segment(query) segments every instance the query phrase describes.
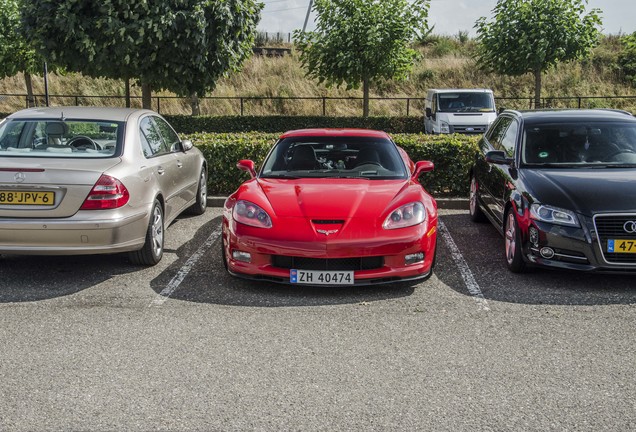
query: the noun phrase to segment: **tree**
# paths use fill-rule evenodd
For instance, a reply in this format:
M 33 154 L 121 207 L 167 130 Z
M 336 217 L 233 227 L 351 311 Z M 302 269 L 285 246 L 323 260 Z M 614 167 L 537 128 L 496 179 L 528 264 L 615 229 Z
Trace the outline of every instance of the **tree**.
M 214 89 L 218 79 L 229 71 L 237 70 L 251 52 L 262 5 L 254 0 L 170 0 L 152 1 L 108 0 L 97 2 L 93 0 L 29 0 L 23 8 L 23 30 L 25 36 L 37 50 L 68 70 L 80 72 L 91 76 L 121 79 L 138 79 L 142 86 L 143 107 L 151 108 L 151 89 L 166 89 L 183 96 L 202 95 Z
M 494 21 L 488 23 L 485 17 L 481 17 L 475 25 L 479 44 L 477 60 L 480 67 L 488 71 L 515 76 L 533 72 L 535 80 L 535 106 L 539 107 L 541 102 L 542 73 L 561 62 L 577 60 L 587 57 L 598 42 L 600 33 L 598 28 L 601 24 L 600 9 L 593 9 L 585 15 L 587 0 L 498 0 L 494 10 Z
M 27 106 L 35 106 L 35 101 L 33 92 L 32 75 L 38 74 L 42 71 L 44 60 L 23 38 L 20 31 L 21 26 L 20 13 L 20 4 L 19 0 L 0 0 L 0 78 L 11 76 L 23 72 L 27 94 Z
M 623 46 L 623 50 L 619 56 L 619 64 L 626 78 L 636 87 L 636 31 L 630 35 L 623 36 L 621 40 Z
M 369 86 L 376 79 L 403 79 L 407 77 L 418 54 L 409 45 L 419 35 L 427 31 L 429 0 L 315 0 L 314 10 L 317 14 L 317 26 L 314 32 L 295 31 L 294 38 L 297 48 L 301 51 L 300 60 L 308 75 L 329 86 L 340 86 L 346 84 L 347 89 L 356 89 L 363 85 L 363 116 L 369 116 Z

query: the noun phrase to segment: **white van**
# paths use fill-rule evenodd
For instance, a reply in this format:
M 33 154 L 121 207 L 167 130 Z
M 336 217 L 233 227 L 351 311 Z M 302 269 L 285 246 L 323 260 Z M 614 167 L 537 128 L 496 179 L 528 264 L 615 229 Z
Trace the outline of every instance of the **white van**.
M 493 92 L 488 89 L 430 89 L 427 93 L 425 105 L 425 133 L 440 134 L 458 133 L 475 134 L 484 133 L 488 127 L 497 117 Z

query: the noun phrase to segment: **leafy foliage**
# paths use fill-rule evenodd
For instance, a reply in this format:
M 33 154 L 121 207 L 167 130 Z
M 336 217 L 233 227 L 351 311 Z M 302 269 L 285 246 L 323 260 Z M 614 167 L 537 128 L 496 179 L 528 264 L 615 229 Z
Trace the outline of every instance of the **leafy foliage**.
M 586 57 L 599 40 L 601 20 L 599 9 L 593 9 L 585 15 L 586 0 L 498 0 L 494 10 L 494 21 L 488 22 L 484 16 L 476 22 L 477 39 L 480 44 L 478 55 L 478 64 L 484 69 L 501 74 L 515 76 L 531 73 L 535 74 L 535 100 L 539 102 L 541 87 L 541 73 L 561 62 L 580 59 Z
M 196 117 L 181 115 L 165 116 L 179 133 L 192 133 L 213 131 L 219 133 L 228 133 L 256 131 L 274 133 L 289 130 L 308 128 L 362 128 L 382 130 L 392 133 L 414 133 L 423 132 L 423 117 L 333 117 L 311 116 L 208 116 Z
M 21 23 L 20 18 L 20 0 L 0 0 L 0 78 L 14 75 L 20 72 L 27 72 L 33 74 L 40 73 L 44 60 L 35 51 L 30 45 L 26 43 L 20 32 Z
M 410 2 L 406 0 L 316 0 L 314 8 L 318 15 L 316 31 L 304 33 L 298 30 L 293 35 L 297 47 L 301 52 L 300 59 L 309 76 L 328 86 L 339 86 L 346 85 L 347 89 L 358 89 L 361 83 L 365 85 L 365 117 L 368 113 L 368 84 L 372 81 L 380 79 L 402 79 L 406 78 L 418 56 L 417 52 L 410 47 L 411 42 L 420 35 L 426 34 L 429 0 L 417 0 Z
M 477 149 L 477 141 L 479 137 L 455 135 L 437 136 L 418 134 L 396 134 L 392 137 L 398 145 L 405 149 L 413 160 L 432 160 L 435 164 L 435 170 L 420 177 L 420 181 L 429 192 L 437 196 L 466 196 L 468 192 L 468 172 Z M 242 159 L 252 159 L 259 167 L 280 134 L 268 133 L 240 133 L 230 134 L 196 133 L 183 136 L 182 138 L 191 139 L 204 154 L 209 164 L 208 192 L 211 194 L 228 195 L 237 189 L 241 183 L 249 178 L 248 174 L 236 168 L 236 163 Z
M 634 87 L 636 87 L 636 31 L 633 34 L 622 37 L 623 50 L 619 57 L 619 63 L 622 70 L 628 80 L 630 80 Z
M 90 76 L 126 79 L 134 78 L 157 89 L 168 89 L 180 95 L 204 94 L 214 89 L 218 79 L 228 71 L 237 69 L 250 54 L 262 4 L 252 0 L 183 0 L 179 1 L 79 0 L 33 0 L 24 3 L 23 11 L 24 35 L 35 48 L 56 63 L 65 66 L 68 70 L 81 72 Z

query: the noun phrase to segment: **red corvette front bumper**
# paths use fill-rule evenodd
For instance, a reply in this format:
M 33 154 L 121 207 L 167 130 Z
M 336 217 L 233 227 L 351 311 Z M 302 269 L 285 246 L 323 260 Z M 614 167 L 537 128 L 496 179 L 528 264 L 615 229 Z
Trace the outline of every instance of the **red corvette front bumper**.
M 285 234 L 264 229 L 246 226 L 224 218 L 223 223 L 223 247 L 228 271 L 233 275 L 246 278 L 265 280 L 281 283 L 291 283 L 290 269 L 310 270 L 319 269 L 329 270 L 334 268 L 354 271 L 354 285 L 369 285 L 428 278 L 432 273 L 435 255 L 437 232 L 437 220 L 428 220 L 416 226 L 392 230 L 383 230 L 374 236 L 360 237 L 317 236 L 302 227 L 302 222 L 298 221 L 299 226 L 293 226 L 293 221 L 286 227 Z M 240 255 L 240 259 L 235 259 L 236 255 Z

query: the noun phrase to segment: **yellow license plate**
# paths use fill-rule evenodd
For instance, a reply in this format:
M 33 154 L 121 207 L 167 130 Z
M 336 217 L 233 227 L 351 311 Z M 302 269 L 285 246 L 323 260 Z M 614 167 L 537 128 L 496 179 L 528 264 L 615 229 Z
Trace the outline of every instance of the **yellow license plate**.
M 41 205 L 50 206 L 54 205 L 54 200 L 55 196 L 54 192 L 28 191 L 12 191 L 0 190 L 0 205 Z
M 617 239 L 615 240 L 608 240 L 608 252 L 613 253 L 636 253 L 636 240 L 627 240 Z

